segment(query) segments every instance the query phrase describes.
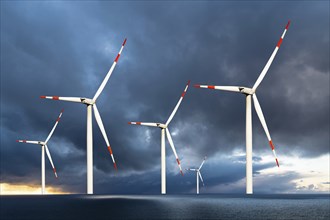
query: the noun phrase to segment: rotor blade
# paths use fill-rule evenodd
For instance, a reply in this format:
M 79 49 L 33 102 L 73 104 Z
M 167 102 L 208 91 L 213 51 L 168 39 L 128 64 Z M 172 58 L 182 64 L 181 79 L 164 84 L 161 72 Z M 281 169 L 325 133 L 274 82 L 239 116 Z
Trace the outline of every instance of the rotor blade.
M 180 161 L 177 154 L 174 146 L 173 141 L 172 139 L 169 131 L 167 127 L 165 130 L 166 130 L 166 136 L 169 142 L 174 154 L 176 158 L 176 160 L 178 164 L 180 171 L 181 175 L 183 176 L 182 168 L 180 162 Z
M 220 90 L 234 92 L 240 92 L 240 90 L 238 86 L 222 86 L 206 85 L 194 85 L 195 88 L 204 88 L 211 89 Z
M 46 99 L 59 100 L 63 101 L 76 102 L 81 103 L 84 98 L 74 97 L 67 97 L 51 96 L 40 96 L 40 98 Z
M 62 109 L 55 123 L 55 124 L 52 129 L 47 138 L 45 142 L 45 144 L 47 144 L 49 140 L 57 126 L 57 125 L 59 122 L 64 110 Z
M 126 37 L 117 56 L 114 61 L 114 62 L 111 67 L 103 81 L 97 91 L 93 99 L 94 103 L 96 100 L 99 96 L 103 90 L 109 79 L 117 63 L 123 49 L 126 43 L 126 39 L 127 41 Z
M 265 76 L 276 55 L 278 51 L 286 33 L 289 27 L 290 23 L 290 21 L 288 21 L 288 22 L 283 33 L 276 46 L 274 50 L 262 71 L 254 85 L 252 89 L 253 91 L 257 91 L 256 90 L 261 82 Z
M 16 140 L 16 142 L 23 143 L 37 144 L 40 144 L 40 141 L 36 141 L 22 140 Z
M 52 160 L 51 155 L 48 149 L 47 145 L 44 145 L 46 150 L 46 153 L 50 162 L 54 172 L 56 179 L 58 177 L 57 174 L 55 167 Z
M 115 169 L 117 170 L 116 162 L 115 161 L 111 147 L 108 139 L 107 136 L 106 132 L 104 128 L 103 123 L 97 108 L 96 104 L 93 105 L 94 114 L 95 118 L 100 129 L 105 141 L 107 145 L 108 150 L 112 159 L 114 166 Z
M 205 161 L 207 157 L 205 156 L 203 161 L 198 169 L 199 170 L 200 170 L 205 162 Z
M 253 95 L 254 106 L 260 121 L 264 130 L 269 141 L 269 143 L 275 158 L 277 166 L 279 167 L 279 163 L 277 158 L 274 146 L 271 139 L 270 133 L 269 133 L 267 125 L 263 115 L 262 110 L 258 101 L 256 94 Z
M 169 123 L 170 123 L 178 109 L 186 93 L 190 83 L 190 79 L 187 83 L 185 88 L 177 104 L 171 114 L 166 123 L 166 125 L 167 127 Z
M 200 178 L 203 184 L 204 187 L 204 182 L 202 176 L 200 172 L 198 172 Z
M 163 125 L 159 123 L 155 123 L 143 122 L 128 122 L 128 124 L 135 125 L 142 125 L 146 126 L 159 127 L 159 125 Z

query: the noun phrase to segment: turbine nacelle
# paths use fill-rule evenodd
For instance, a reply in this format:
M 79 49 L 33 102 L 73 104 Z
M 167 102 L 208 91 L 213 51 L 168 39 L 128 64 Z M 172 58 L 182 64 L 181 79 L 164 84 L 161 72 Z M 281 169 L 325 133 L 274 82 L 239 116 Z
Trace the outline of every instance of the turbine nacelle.
M 168 126 L 165 124 L 159 123 L 155 123 L 158 125 L 156 126 L 162 129 L 166 129 Z
M 200 170 L 196 168 L 196 169 L 191 168 L 189 169 L 185 169 L 188 171 L 200 172 Z
M 81 98 L 81 103 L 88 105 L 94 105 L 95 104 L 95 100 L 87 98 Z
M 252 95 L 256 92 L 254 91 L 253 90 L 253 89 L 246 87 L 239 87 L 239 91 L 244 94 L 247 95 Z

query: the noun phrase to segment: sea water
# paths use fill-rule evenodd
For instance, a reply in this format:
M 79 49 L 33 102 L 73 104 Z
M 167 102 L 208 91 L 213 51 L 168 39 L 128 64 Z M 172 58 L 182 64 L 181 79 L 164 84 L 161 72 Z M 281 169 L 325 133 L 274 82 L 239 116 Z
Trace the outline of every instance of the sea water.
M 215 195 L 210 195 L 57 195 L 35 196 L 0 196 L 0 214 L 1 220 L 10 219 L 31 219 L 35 220 L 42 219 L 94 219 L 92 220 L 101 219 L 252 219 L 303 219 L 310 220 L 325 219 L 330 220 L 330 195 L 289 195 L 285 194 L 277 195 L 222 195 Z

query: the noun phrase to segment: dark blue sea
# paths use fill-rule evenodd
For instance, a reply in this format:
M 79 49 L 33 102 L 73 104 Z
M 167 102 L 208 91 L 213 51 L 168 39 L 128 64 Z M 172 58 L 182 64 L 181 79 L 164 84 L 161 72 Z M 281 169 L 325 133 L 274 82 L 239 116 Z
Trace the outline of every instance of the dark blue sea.
M 42 219 L 77 219 L 81 220 L 86 219 L 196 219 L 247 219 L 251 220 L 256 219 L 301 219 L 312 220 L 323 219 L 330 220 L 330 195 L 255 195 L 250 196 L 244 195 L 224 195 L 219 195 L 111 195 L 71 195 L 23 196 L 0 196 L 0 216 L 1 220 L 12 219 L 31 219 L 35 220 Z

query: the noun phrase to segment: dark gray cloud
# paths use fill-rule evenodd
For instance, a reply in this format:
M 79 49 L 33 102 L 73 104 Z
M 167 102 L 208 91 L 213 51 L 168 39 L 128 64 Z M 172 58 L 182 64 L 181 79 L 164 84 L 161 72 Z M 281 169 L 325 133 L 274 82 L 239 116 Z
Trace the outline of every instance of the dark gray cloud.
M 262 2 L 123 2 L 1 2 L 1 182 L 31 182 L 38 183 L 40 174 L 40 151 L 37 147 L 15 143 L 16 138 L 45 140 L 61 108 L 65 109 L 62 119 L 49 145 L 56 166 L 61 178 L 55 181 L 48 165 L 47 182 L 75 192 L 85 192 L 86 107 L 82 105 L 38 99 L 40 95 L 48 95 L 93 97 L 115 57 L 124 38 L 129 38 L 115 71 L 97 102 L 120 171 L 115 174 L 103 139 L 94 120 L 94 149 L 95 187 L 97 193 L 159 193 L 160 129 L 127 125 L 127 121 L 142 121 L 165 122 L 176 104 L 188 79 L 193 83 L 252 86 L 273 50 L 287 21 L 291 19 L 292 23 L 274 62 L 258 90 L 258 97 L 279 156 L 297 154 L 302 157 L 315 157 L 329 152 L 329 2 L 286 2 Z M 179 155 L 187 165 L 197 163 L 205 154 L 212 158 L 220 154 L 231 155 L 234 150 L 245 150 L 245 96 L 222 92 L 196 89 L 191 86 L 181 106 L 169 128 Z M 215 164 L 217 170 L 228 167 L 226 175 L 209 176 L 209 186 L 225 183 L 235 183 L 244 177 L 244 164 L 236 165 L 229 160 L 224 163 Z M 194 189 L 194 177 L 186 189 L 187 179 L 177 180 L 177 169 L 171 150 L 167 145 L 168 165 L 168 192 L 187 192 Z M 253 113 L 254 154 L 258 157 L 271 154 L 266 138 L 255 113 Z M 293 186 L 283 184 L 283 191 Z M 259 167 L 256 171 L 267 167 Z

